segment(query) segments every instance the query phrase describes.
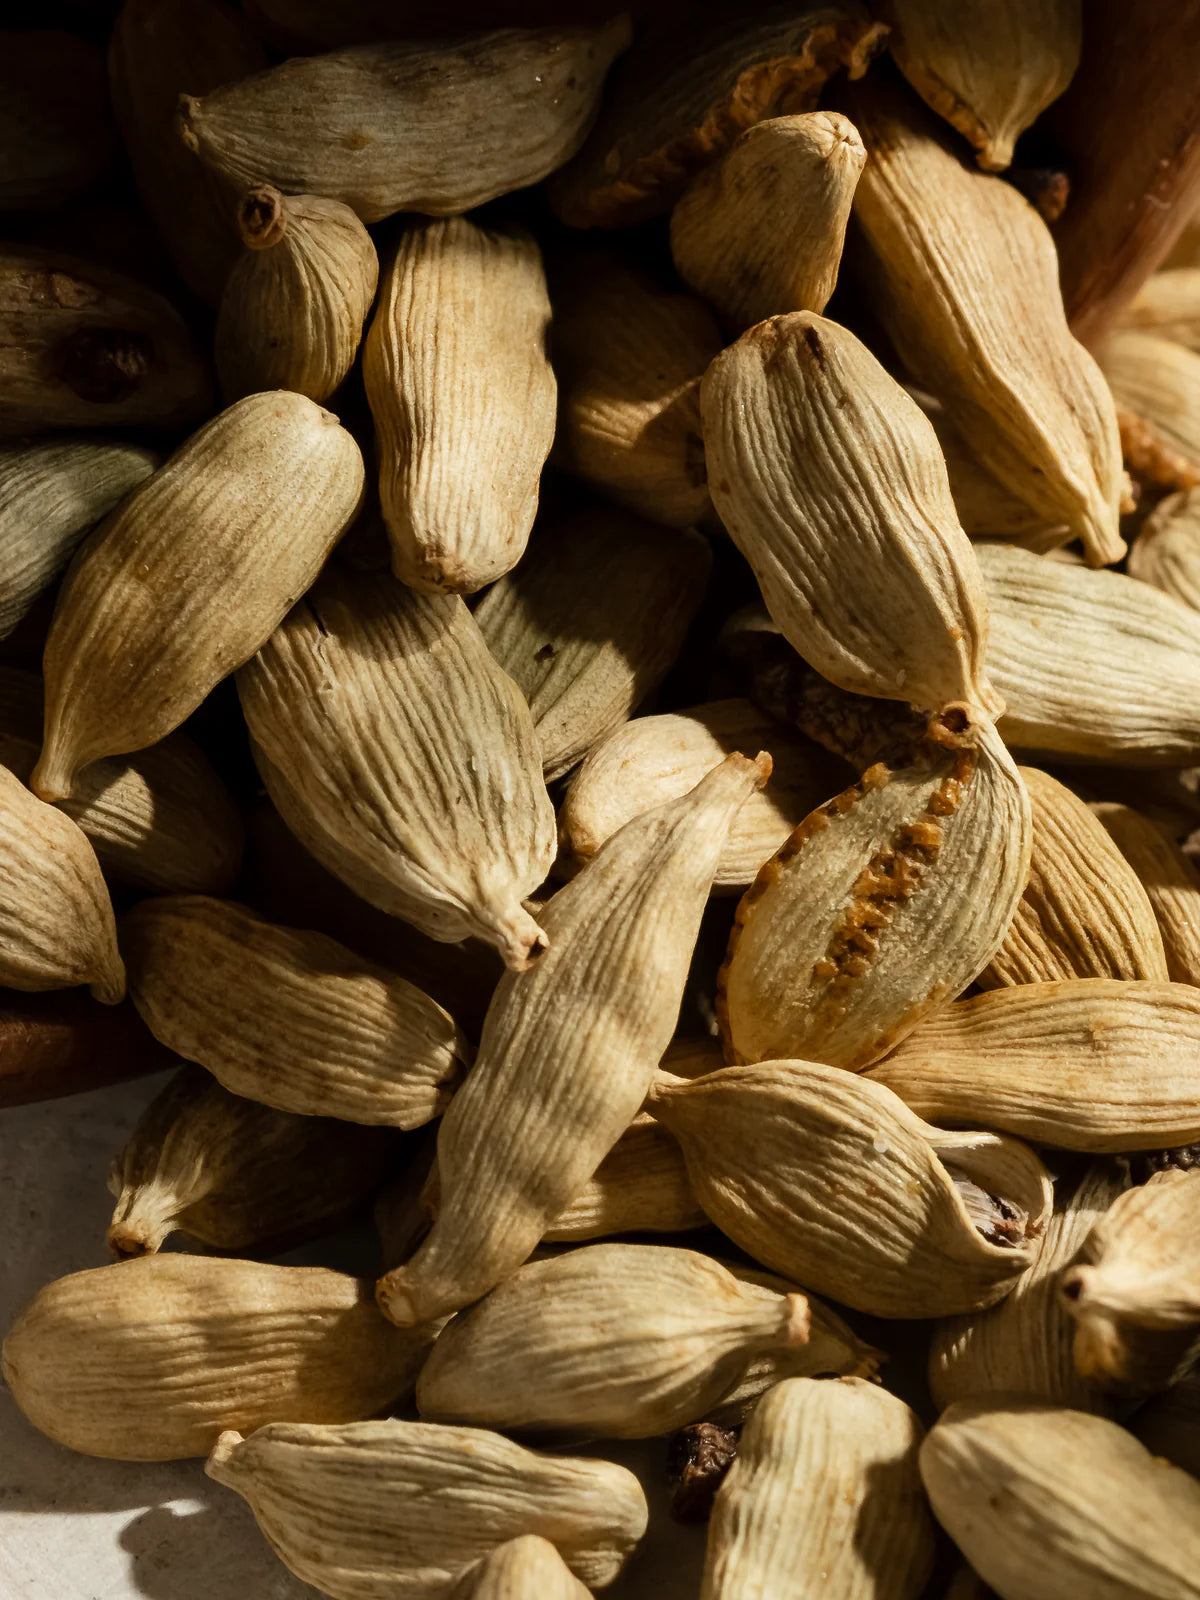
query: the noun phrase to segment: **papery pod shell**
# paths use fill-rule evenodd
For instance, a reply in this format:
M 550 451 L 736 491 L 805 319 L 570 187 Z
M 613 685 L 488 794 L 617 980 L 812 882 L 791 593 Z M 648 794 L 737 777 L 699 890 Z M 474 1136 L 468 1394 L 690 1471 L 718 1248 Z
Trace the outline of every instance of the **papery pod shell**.
M 1142 287 L 1122 317 L 1122 326 L 1177 342 L 1200 353 L 1200 266 L 1194 265 L 1156 272 Z
M 589 1179 L 542 1235 L 545 1242 L 574 1243 L 617 1234 L 645 1232 L 677 1233 L 707 1226 L 707 1217 L 692 1194 L 683 1155 L 673 1137 L 648 1114 L 638 1114 Z
M 1131 807 L 1113 802 L 1096 802 L 1091 808 L 1144 886 L 1160 930 L 1170 979 L 1181 983 L 1200 984 L 1200 874 L 1190 859 L 1154 821 Z
M 1124 1397 L 1140 1397 L 1167 1387 L 1194 1366 L 1200 1354 L 1200 1172 L 1165 1170 L 1119 1198 L 1095 1224 L 1076 1263 L 1060 1277 L 1059 1287 L 1066 1312 L 1075 1320 L 1074 1361 L 1080 1376 Z
M 588 1600 L 590 1592 L 570 1571 L 553 1545 L 538 1535 L 523 1535 L 501 1544 L 464 1573 L 450 1594 L 450 1600 L 533 1600 Z
M 699 404 L 700 381 L 706 368 L 723 346 L 722 334 L 709 308 L 694 296 L 663 290 L 654 280 L 617 256 L 595 253 L 562 265 L 552 278 L 553 361 L 560 391 L 554 461 L 593 486 L 598 492 L 632 512 L 671 527 L 688 527 L 710 512 Z
M 515 566 L 525 548 L 537 509 L 540 473 L 554 436 L 556 386 L 546 347 L 551 314 L 539 246 L 524 229 L 488 230 L 459 217 L 415 224 L 401 232 L 386 270 L 364 348 L 363 376 L 378 438 L 380 499 L 396 576 L 422 592 L 473 593 Z
M 278 1423 L 244 1440 L 234 1432 L 220 1439 L 205 1468 L 209 1476 L 244 1495 L 274 1551 L 295 1574 L 337 1600 L 421 1600 L 444 1593 L 462 1572 L 501 1543 L 524 1534 L 537 1534 L 554 1544 L 572 1572 L 593 1589 L 612 1582 L 646 1529 L 648 1512 L 642 1488 L 631 1472 L 607 1461 L 538 1454 L 487 1430 L 392 1420 L 328 1427 Z
M 998 727 L 1009 745 L 1132 765 L 1182 766 L 1200 757 L 1200 644 L 1194 612 L 1150 586 L 1117 573 L 1090 572 L 1076 565 L 1054 561 L 1002 544 L 981 544 L 975 550 L 986 583 L 991 624 L 987 660 L 988 673 L 1008 708 Z
M 380 1303 L 397 1321 L 412 1322 L 468 1304 L 508 1277 L 526 1260 L 548 1227 L 594 1173 L 635 1116 L 675 1026 L 704 906 L 729 826 L 740 805 L 769 775 L 769 757 L 752 762 L 734 753 L 687 796 L 626 823 L 582 873 L 552 898 L 541 915 L 549 946 L 529 972 L 504 974 L 487 1013 L 478 1058 L 438 1135 L 440 1207 L 433 1229 L 412 1261 L 379 1280 Z
M 770 750 L 773 764 L 770 785 L 748 800 L 734 820 L 714 882 L 715 891 L 744 889 L 809 811 L 845 782 L 845 768 L 814 744 L 788 732 L 746 700 L 715 701 L 675 713 L 633 718 L 594 746 L 574 776 L 559 810 L 560 843 L 578 860 L 587 860 L 631 817 L 688 791 L 732 749 L 750 756 L 762 747 Z
M 36 432 L 86 428 L 178 427 L 193 424 L 211 409 L 211 387 L 206 367 L 181 316 L 166 300 L 134 278 L 63 252 L 4 242 L 0 246 L 0 437 Z
M 986 1133 L 947 1133 L 923 1123 L 894 1095 L 861 1076 L 806 1061 L 775 1061 L 729 1068 L 688 1084 L 662 1076 L 653 1085 L 648 1109 L 680 1139 L 694 1192 L 713 1221 L 739 1246 L 774 1271 L 850 1307 L 884 1317 L 929 1317 L 982 1308 L 1002 1299 L 1037 1255 L 1038 1237 L 1050 1211 L 1050 1180 L 1035 1155 L 1017 1141 Z M 975 1216 L 984 1216 L 994 1243 L 976 1226 Z
M 244 249 L 229 274 L 222 293 L 215 332 L 215 364 L 227 402 L 260 390 L 287 389 L 323 402 L 338 388 L 353 364 L 377 285 L 378 262 L 373 242 L 353 211 L 338 202 L 310 196 L 288 197 L 266 184 L 247 191 L 236 210 Z
M 1123 424 L 1127 460 L 1131 471 L 1155 484 L 1184 489 L 1200 483 L 1200 354 L 1168 339 L 1137 331 L 1118 331 L 1102 347 L 1098 356 Z
M 1048 1146 L 1101 1153 L 1174 1147 L 1200 1139 L 1200 991 L 1181 983 L 1095 979 L 1018 985 L 956 1002 L 921 1023 L 870 1076 L 894 1090 L 919 1115 L 952 1122 L 981 1123 Z
M 326 196 L 351 206 L 368 223 L 402 210 L 453 215 L 544 178 L 578 149 L 593 118 L 607 69 L 630 40 L 629 18 L 622 16 L 592 27 L 552 26 L 531 30 L 503 30 L 432 42 L 397 40 L 295 59 L 198 99 L 184 95 L 179 106 L 183 141 L 214 169 L 245 187 L 266 180 L 285 192 Z
M 1161 501 L 1144 523 L 1131 546 L 1127 566 L 1129 575 L 1151 585 L 1178 600 L 1194 611 L 1200 611 L 1200 487 L 1167 496 Z
M 1055 778 L 1034 768 L 1020 767 L 1020 776 L 1031 799 L 1032 848 L 1029 880 L 998 950 L 977 980 L 983 988 L 1081 978 L 1147 979 L 1164 980 L 1170 975 L 1152 904 L 1138 876 L 1083 801 Z
M 109 48 L 109 69 L 113 106 L 142 200 L 185 283 L 203 299 L 215 303 L 240 250 L 235 220 L 237 188 L 206 168 L 181 142 L 175 125 L 180 94 L 205 95 L 223 85 L 259 72 L 267 66 L 267 56 L 240 13 L 222 0 L 124 0 L 112 32 Z
M 1097 1386 L 1077 1373 L 1073 1356 L 1074 1326 L 1059 1296 L 1060 1275 L 1077 1261 L 1092 1227 L 1128 1186 L 1128 1178 L 1113 1164 L 1098 1162 L 1089 1167 L 1075 1184 L 1057 1179 L 1054 1211 L 1047 1222 L 1039 1255 L 1001 1304 L 975 1314 L 937 1322 L 930 1347 L 928 1376 L 930 1392 L 939 1409 L 972 1396 L 1015 1394 L 1104 1414 L 1109 1406 Z
M 836 112 L 823 111 L 762 121 L 744 131 L 721 160 L 701 170 L 674 207 L 670 228 L 672 255 L 681 278 L 717 310 L 735 334 L 775 314 L 801 310 L 822 313 L 836 285 L 854 188 L 866 156 L 853 124 Z
M 331 1423 L 367 1416 L 409 1393 L 432 1338 L 431 1329 L 397 1330 L 380 1317 L 362 1280 L 321 1268 L 301 1268 L 166 1252 L 68 1275 L 41 1289 L 14 1324 L 3 1344 L 3 1376 L 24 1414 L 43 1432 L 71 1449 L 111 1459 L 157 1461 L 204 1455 L 229 1425 L 249 1429 L 302 1416 Z
M 717 1005 L 727 1060 L 742 1061 L 795 1057 L 858 1070 L 881 1058 L 928 1013 L 960 993 L 992 959 L 1014 914 L 1028 875 L 1031 829 L 1029 801 L 1019 773 L 994 730 L 984 724 L 978 744 L 950 752 L 927 748 L 910 767 L 872 766 L 858 783 L 813 812 L 762 870 L 738 908 L 718 986 Z
M 830 4 L 774 5 L 752 15 L 730 10 L 684 32 L 670 15 L 639 39 L 615 75 L 598 120 L 579 155 L 550 185 L 551 204 L 562 219 L 573 227 L 624 226 L 667 212 L 695 173 L 723 154 L 744 129 L 776 115 L 805 112 L 815 107 L 827 79 L 844 67 L 853 78 L 861 75 L 883 43 L 887 30 L 872 22 L 858 0 L 834 0 Z
M 66 564 L 85 533 L 157 467 L 157 455 L 138 445 L 87 438 L 65 438 L 0 446 L 0 638 L 7 637 Z
M 276 391 L 247 397 L 214 417 L 98 527 L 79 550 L 63 583 L 45 650 L 46 740 L 32 780 L 36 792 L 53 800 L 72 795 L 79 770 L 100 757 L 143 749 L 177 728 L 220 680 L 256 653 L 311 582 L 357 508 L 364 483 L 359 447 L 333 416 L 302 396 Z
M 1135 1437 L 1157 1457 L 1165 1459 L 1196 1477 L 1200 1477 L 1200 1373 L 1193 1372 L 1140 1407 L 1128 1424 Z
M 903 75 L 929 106 L 963 135 L 975 149 L 980 167 L 995 172 L 1010 166 L 1016 140 L 1066 88 L 1079 64 L 1082 40 L 1082 0 L 994 0 L 964 5 L 958 0 L 884 0 L 878 10 L 890 25 L 889 48 Z
M 701 601 L 713 562 L 708 544 L 698 533 L 666 530 L 614 509 L 595 507 L 539 534 L 520 567 L 491 587 L 474 614 L 491 653 L 524 693 L 534 717 L 547 782 L 565 774 L 601 739 L 625 721 L 672 666 Z
M 1200 1552 L 1200 1486 L 1185 1473 L 1153 1457 L 1119 1425 L 1102 1418 L 1041 1403 L 967 1401 L 952 1406 L 930 1432 L 920 1452 L 921 1475 L 936 1516 L 977 1572 L 1002 1595 L 1021 1596 L 1021 1600 L 1070 1600 L 1085 1593 L 1089 1600 L 1195 1600 Z
M 323 934 L 274 926 L 235 903 L 193 895 L 144 901 L 123 919 L 120 938 L 129 962 L 131 996 L 151 1031 L 178 1054 L 207 1068 L 227 1089 L 280 1110 L 402 1128 L 420 1127 L 443 1111 L 471 1053 L 451 1016 L 411 983 L 356 955 Z
M 378 1183 L 397 1147 L 387 1130 L 275 1110 L 225 1090 L 203 1069 L 189 1066 L 177 1074 L 147 1106 L 113 1166 L 108 1185 L 117 1202 L 107 1236 L 109 1248 L 120 1259 L 152 1254 L 177 1230 L 215 1250 L 271 1254 L 333 1229 L 357 1210 Z
M 722 522 L 755 571 L 769 611 L 795 650 L 841 689 L 915 704 L 937 712 L 955 704 L 973 718 L 993 717 L 1002 707 L 983 674 L 988 609 L 970 544 L 958 523 L 935 433 L 919 408 L 852 333 L 807 311 L 772 318 L 752 328 L 715 360 L 704 377 L 701 400 L 710 489 Z
M 115 1005 L 125 994 L 125 971 L 118 948 L 112 905 L 94 851 L 85 836 L 71 819 L 37 799 L 8 769 L 0 766 L 0 985 L 29 992 L 88 985 L 96 1000 Z
M 843 106 L 859 129 L 869 156 L 853 202 L 865 249 L 862 260 L 872 305 L 910 376 L 945 404 L 971 453 L 1053 526 L 1065 522 L 1082 542 L 1091 565 L 1116 561 L 1125 553 L 1117 522 L 1124 488 L 1120 443 L 1112 398 L 1096 363 L 1069 332 L 1062 304 L 1055 246 L 1044 221 L 1010 183 L 979 171 L 957 154 L 933 117 L 876 74 L 870 85 L 846 93 Z
M 109 113 L 103 58 L 94 45 L 75 34 L 62 31 L 5 31 L 0 38 L 0 212 L 57 207 L 100 176 L 114 154 L 115 139 Z
M 319 860 L 372 904 L 407 919 L 433 938 L 453 942 L 475 935 L 494 944 L 510 965 L 521 967 L 544 941 L 540 926 L 521 904 L 547 876 L 555 851 L 554 813 L 541 776 L 533 720 L 520 692 L 492 658 L 470 613 L 458 596 L 418 596 L 385 574 L 350 574 L 332 567 L 238 675 L 239 695 L 268 789 L 290 827 Z
M 747 1600 L 750 1595 L 770 1595 L 772 1600 L 804 1600 L 818 1592 L 842 1600 L 918 1600 L 932 1569 L 935 1552 L 934 1530 L 921 1487 L 916 1454 L 924 1433 L 917 1417 L 904 1403 L 877 1386 L 855 1378 L 821 1381 L 799 1378 L 783 1382 L 764 1398 L 741 1435 L 736 1459 L 714 1500 L 700 1600 Z

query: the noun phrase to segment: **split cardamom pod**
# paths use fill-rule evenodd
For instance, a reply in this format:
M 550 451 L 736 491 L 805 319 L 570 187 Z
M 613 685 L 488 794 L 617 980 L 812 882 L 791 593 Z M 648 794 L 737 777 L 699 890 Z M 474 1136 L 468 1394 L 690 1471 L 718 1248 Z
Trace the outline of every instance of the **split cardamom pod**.
M 1123 314 L 1122 326 L 1182 344 L 1194 351 L 1200 352 L 1200 267 L 1192 266 L 1157 271 L 1147 280 Z
M 466 1570 L 450 1594 L 449 1600 L 528 1600 L 535 1595 L 538 1600 L 590 1600 L 590 1591 L 573 1575 L 553 1544 L 538 1535 L 530 1534 L 507 1540 Z
M 1164 497 L 1145 521 L 1130 548 L 1127 569 L 1129 575 L 1151 585 L 1178 600 L 1194 611 L 1200 611 L 1200 487 Z
M 96 46 L 77 34 L 63 30 L 6 30 L 0 68 L 0 212 L 57 208 L 99 177 L 112 159 L 116 140 L 110 118 L 103 57 Z
M 1144 887 L 1159 926 L 1170 979 L 1180 983 L 1200 984 L 1200 874 L 1190 860 L 1158 824 L 1132 807 L 1113 802 L 1095 802 L 1091 808 Z
M 1099 360 L 1124 425 L 1126 454 L 1131 472 L 1155 485 L 1185 489 L 1200 483 L 1200 355 L 1173 340 L 1132 330 L 1114 332 L 1100 349 Z

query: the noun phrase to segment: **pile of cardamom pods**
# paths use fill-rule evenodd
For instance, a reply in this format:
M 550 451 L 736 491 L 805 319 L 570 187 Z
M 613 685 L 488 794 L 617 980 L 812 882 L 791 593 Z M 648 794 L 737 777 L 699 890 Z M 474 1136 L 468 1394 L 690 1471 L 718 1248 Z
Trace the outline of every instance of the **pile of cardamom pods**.
M 2 1373 L 24 1415 L 65 1448 L 129 1462 L 205 1458 L 292 1572 L 335 1600 L 565 1600 L 636 1583 L 648 1498 L 608 1441 L 642 1440 L 704 1562 L 702 1600 L 1196 1600 L 1200 1595 L 1200 652 L 1200 40 L 1195 6 L 1091 0 L 646 0 L 621 17 L 598 5 L 338 0 L 48 0 L 0 52 L 0 1103 L 26 1102 L 173 1068 L 112 1165 L 111 1261 L 46 1284 L 7 1331 Z M 271 1260 L 356 1218 L 374 1230 L 376 1276 Z M 892 1379 L 898 1346 L 928 1358 L 926 1387 Z

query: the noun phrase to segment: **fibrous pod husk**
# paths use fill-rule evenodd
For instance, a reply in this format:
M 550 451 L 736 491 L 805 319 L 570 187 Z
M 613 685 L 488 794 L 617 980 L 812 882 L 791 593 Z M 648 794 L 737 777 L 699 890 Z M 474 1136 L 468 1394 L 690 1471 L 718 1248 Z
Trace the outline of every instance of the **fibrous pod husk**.
M 78 35 L 62 31 L 5 31 L 0 36 L 0 212 L 58 207 L 100 176 L 114 154 L 115 138 L 109 112 L 103 57 L 94 45 Z
M 5 987 L 32 992 L 87 984 L 95 998 L 109 1005 L 121 1000 L 125 992 L 125 969 L 120 956 L 111 900 L 92 846 L 70 817 L 37 799 L 7 767 L 0 767 L 0 981 Z
M 978 544 L 975 551 L 986 583 L 990 621 L 987 672 L 1008 708 L 998 727 L 1008 744 L 1130 765 L 1184 766 L 1200 756 L 1200 644 L 1194 611 L 1152 587 L 1117 573 L 1091 572 L 1079 565 L 1049 560 L 1007 544 Z
M 690 295 L 664 290 L 653 279 L 617 256 L 595 252 L 571 260 L 554 274 L 551 284 L 553 311 L 553 362 L 558 382 L 559 404 L 554 460 L 620 506 L 669 527 L 688 527 L 710 511 L 699 403 L 700 380 L 723 344 L 721 332 L 707 305 Z
M 1059 1295 L 1062 1272 L 1075 1264 L 1094 1225 L 1129 1185 L 1116 1163 L 1097 1162 L 1088 1167 L 1076 1183 L 1057 1179 L 1054 1212 L 1047 1222 L 1039 1255 L 1002 1303 L 985 1311 L 937 1322 L 931 1342 L 928 1375 L 930 1391 L 939 1409 L 972 1396 L 1007 1394 L 1027 1396 L 1055 1404 L 1104 1413 L 1108 1404 L 1097 1385 L 1077 1372 L 1073 1356 L 1074 1325 Z
M 422 592 L 473 593 L 513 568 L 525 549 L 537 508 L 540 473 L 554 437 L 556 386 L 546 347 L 551 311 L 539 247 L 525 229 L 489 230 L 459 217 L 413 224 L 398 236 L 363 350 L 363 375 L 378 439 L 380 499 L 396 576 Z
M 1016 140 L 1068 86 L 1079 62 L 1082 40 L 1082 0 L 980 0 L 964 5 L 961 0 L 884 0 L 878 11 L 890 25 L 889 49 L 901 72 L 926 103 L 971 142 L 980 167 L 995 172 L 1010 166 Z
M 887 30 L 871 20 L 858 0 L 834 0 L 828 4 L 773 5 L 751 16 L 732 9 L 713 17 L 684 39 L 677 21 L 669 16 L 639 39 L 617 71 L 600 115 L 580 153 L 550 184 L 551 203 L 559 216 L 573 227 L 622 227 L 669 211 L 695 173 L 725 153 L 742 131 L 768 118 L 813 110 L 828 79 L 844 67 L 853 78 L 861 75 L 883 43 Z
M 244 187 L 266 181 L 286 192 L 324 196 L 349 204 L 366 223 L 403 211 L 454 215 L 544 178 L 577 150 L 593 120 L 607 69 L 630 40 L 630 22 L 624 14 L 597 26 L 561 26 L 471 34 L 450 42 L 390 41 L 296 59 L 198 98 L 186 94 L 180 100 L 180 129 L 184 142 L 213 168 Z
M 611 1584 L 645 1531 L 648 1515 L 644 1493 L 633 1474 L 612 1462 L 539 1454 L 488 1430 L 391 1420 L 327 1427 L 283 1423 L 261 1428 L 248 1439 L 231 1432 L 219 1440 L 205 1467 L 209 1476 L 244 1496 L 276 1554 L 297 1575 L 336 1600 L 428 1600 L 444 1595 L 460 1573 L 510 1539 L 533 1533 L 553 1543 L 574 1575 L 593 1589 Z
M 732 749 L 748 755 L 769 747 L 773 764 L 770 785 L 748 800 L 733 823 L 714 882 L 715 890 L 743 890 L 810 811 L 845 782 L 846 768 L 813 743 L 787 731 L 745 699 L 710 702 L 682 712 L 634 718 L 594 746 L 571 781 L 559 813 L 560 841 L 576 860 L 587 861 L 629 818 L 687 792 Z
M 844 690 L 916 704 L 937 713 L 954 704 L 973 719 L 992 717 L 1002 708 L 983 671 L 988 609 L 971 547 L 957 520 L 936 435 L 922 411 L 856 337 L 838 325 L 806 311 L 772 318 L 752 328 L 715 360 L 703 379 L 701 401 L 710 490 L 722 522 L 755 571 L 768 609 L 792 646 L 821 673 Z
M 458 596 L 416 595 L 388 575 L 348 573 L 332 566 L 238 675 L 239 695 L 268 789 L 288 825 L 319 860 L 372 904 L 408 920 L 434 939 L 455 942 L 473 935 L 494 944 L 510 965 L 520 968 L 545 940 L 539 925 L 521 903 L 545 880 L 555 853 L 554 813 L 542 779 L 534 722 L 519 690 L 492 657 L 472 616 Z
M 1030 803 L 1017 769 L 994 730 L 984 724 L 977 744 L 949 752 L 928 745 L 913 764 L 896 769 L 875 765 L 852 787 L 811 813 L 764 868 L 739 905 L 718 984 L 717 1007 L 727 1059 L 739 1062 L 794 1057 L 858 1070 L 883 1056 L 929 1012 L 959 994 L 991 960 L 1006 933 L 1030 870 Z
M 667 530 L 615 509 L 596 507 L 539 534 L 520 567 L 491 587 L 474 614 L 492 655 L 523 691 L 533 714 L 547 782 L 563 775 L 630 715 L 672 666 L 702 599 L 713 561 L 706 539 L 691 530 Z
M 646 1232 L 677 1233 L 707 1226 L 707 1217 L 692 1194 L 683 1155 L 672 1135 L 648 1114 L 638 1114 L 584 1185 L 542 1235 L 545 1242 L 578 1242 L 618 1234 Z
M 193 424 L 211 409 L 211 387 L 207 369 L 181 316 L 166 300 L 134 278 L 63 252 L 4 242 L 0 247 L 0 436 L 69 429 L 150 426 L 166 429 Z
M 1143 1405 L 1128 1423 L 1130 1430 L 1154 1456 L 1165 1459 L 1196 1477 L 1200 1477 L 1200 1373 L 1193 1372 Z
M 558 1600 L 589 1600 L 590 1591 L 572 1573 L 553 1544 L 538 1535 L 528 1534 L 505 1541 L 467 1570 L 450 1593 L 450 1600 Z
M 330 550 L 355 513 L 362 493 L 364 470 L 358 446 L 333 415 L 302 396 L 277 391 L 248 396 L 209 421 L 98 526 L 76 555 L 63 584 L 45 649 L 46 737 L 32 786 L 48 800 L 71 796 L 79 770 L 98 758 L 143 749 L 177 728 L 218 682 L 257 652 L 317 574 Z
M 1177 599 L 1194 611 L 1200 611 L 1200 487 L 1164 497 L 1146 520 L 1130 547 L 1127 570 L 1130 575 Z
M 488 1009 L 478 1058 L 438 1135 L 440 1203 L 435 1226 L 412 1260 L 379 1280 L 380 1303 L 396 1321 L 412 1322 L 471 1303 L 517 1270 L 567 1204 L 587 1182 L 636 1114 L 675 1026 L 704 907 L 730 824 L 742 803 L 769 775 L 769 758 L 731 755 L 687 796 L 628 822 L 586 868 L 550 900 L 542 915 L 549 946 L 529 972 L 504 974 Z
M 1193 265 L 1157 272 L 1148 279 L 1122 316 L 1122 326 L 1174 341 L 1200 353 L 1200 266 Z
M 1200 984 L 1200 875 L 1193 863 L 1156 822 L 1129 806 L 1114 802 L 1095 802 L 1091 808 L 1145 888 L 1158 923 L 1170 978 L 1179 983 Z
M 168 1460 L 206 1454 L 227 1427 L 253 1428 L 302 1416 L 330 1424 L 368 1416 L 409 1393 L 433 1336 L 433 1329 L 397 1330 L 380 1317 L 364 1281 L 334 1271 L 165 1252 L 69 1275 L 42 1288 L 17 1319 L 3 1344 L 3 1375 L 18 1404 L 35 1426 L 58 1442 L 86 1454 L 125 1460 Z
M 378 263 L 374 243 L 353 211 L 339 202 L 311 196 L 287 197 L 268 184 L 247 190 L 236 209 L 243 250 L 224 284 L 215 331 L 215 366 L 227 402 L 261 390 L 286 389 L 323 402 L 338 388 L 353 364 L 377 285 Z
M 227 1091 L 200 1067 L 182 1069 L 149 1103 L 113 1166 L 108 1185 L 117 1202 L 107 1236 L 110 1249 L 120 1259 L 152 1254 L 177 1230 L 215 1250 L 271 1254 L 333 1229 L 363 1204 L 397 1151 L 394 1137 L 387 1130 L 279 1111 Z
M 406 1128 L 420 1127 L 443 1111 L 466 1066 L 470 1050 L 450 1015 L 408 981 L 356 955 L 322 933 L 275 927 L 236 903 L 199 896 L 145 900 L 123 919 L 120 939 L 129 962 L 131 998 L 156 1037 L 185 1058 L 206 1067 L 227 1089 L 283 1111 Z
M 1017 1141 L 988 1133 L 948 1133 L 925 1124 L 894 1095 L 861 1075 L 794 1059 L 731 1067 L 687 1084 L 662 1075 L 652 1087 L 647 1107 L 679 1138 L 694 1192 L 712 1220 L 744 1250 L 773 1270 L 855 1309 L 886 1317 L 941 1316 L 978 1309 L 1002 1299 L 1034 1259 L 1050 1206 L 1050 1178 L 1033 1153 Z
M 1081 1377 L 1125 1398 L 1140 1398 L 1168 1386 L 1194 1366 L 1200 1354 L 1200 1172 L 1171 1170 L 1154 1174 L 1147 1183 L 1121 1196 L 1093 1226 L 1076 1263 L 1060 1276 L 1059 1289 L 1066 1312 L 1074 1319 L 1074 1363 Z
M 866 156 L 853 124 L 837 112 L 824 111 L 769 119 L 745 130 L 722 159 L 699 172 L 673 210 L 670 227 L 672 256 L 681 277 L 719 312 L 728 328 L 737 333 L 775 314 L 804 310 L 822 313 L 836 285 L 853 193 Z
M 1032 848 L 1029 878 L 1001 944 L 977 980 L 984 988 L 1078 978 L 1167 979 L 1169 970 L 1153 908 L 1140 879 L 1084 802 L 1055 778 L 1033 767 L 1018 769 L 1032 804 Z
M 1200 484 L 1200 354 L 1170 339 L 1138 331 L 1117 331 L 1104 343 L 1098 355 L 1121 419 L 1126 457 L 1131 472 L 1154 486 L 1182 489 Z
M 1068 524 L 1094 566 L 1116 561 L 1125 551 L 1117 525 L 1124 487 L 1120 442 L 1112 398 L 1097 364 L 1069 332 L 1062 304 L 1055 247 L 1045 222 L 1011 184 L 979 171 L 954 151 L 933 116 L 876 75 L 871 84 L 846 93 L 844 105 L 866 144 L 868 159 L 853 202 L 864 245 L 861 268 L 870 285 L 871 303 L 911 377 L 946 405 L 971 454 L 1052 525 Z
M 965 1401 L 952 1406 L 929 1433 L 920 1452 L 921 1475 L 936 1516 L 974 1568 L 1001 1596 L 1020 1596 L 1022 1600 L 1074 1600 L 1085 1593 L 1092 1600 L 1195 1600 L 1200 1552 L 1200 1486 L 1188 1474 L 1154 1457 L 1119 1425 L 1100 1417 L 1032 1401 Z
M 152 452 L 137 445 L 80 437 L 0 445 L 0 639 L 10 634 L 44 589 L 52 583 L 85 533 L 155 469 L 159 458 Z
M 955 1002 L 921 1023 L 870 1076 L 893 1089 L 920 1116 L 992 1126 L 1051 1147 L 1105 1153 L 1179 1146 L 1200 1139 L 1200 990 L 1183 983 L 1091 979 L 1016 985 Z

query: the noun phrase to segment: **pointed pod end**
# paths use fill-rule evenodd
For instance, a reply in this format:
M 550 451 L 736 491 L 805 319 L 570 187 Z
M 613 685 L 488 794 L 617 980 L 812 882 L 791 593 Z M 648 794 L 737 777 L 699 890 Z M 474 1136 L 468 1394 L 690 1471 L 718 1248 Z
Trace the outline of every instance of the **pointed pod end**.
M 516 972 L 527 972 L 550 943 L 541 926 L 524 906 L 519 904 L 486 909 L 481 916 L 482 936 L 498 949 L 507 968 Z
M 811 1318 L 809 1304 L 805 1296 L 797 1292 L 785 1296 L 786 1318 L 782 1332 L 785 1347 L 794 1349 L 806 1345 L 810 1339 L 811 1329 Z
M 234 1461 L 238 1448 L 245 1442 L 242 1434 L 235 1430 L 226 1430 L 220 1434 L 205 1463 L 205 1474 L 219 1483 L 232 1486 L 235 1480 Z
M 243 195 L 238 207 L 237 222 L 243 244 L 250 250 L 269 249 L 279 244 L 287 230 L 286 202 L 280 191 L 269 184 L 261 184 L 248 189 Z
M 178 98 L 176 113 L 176 127 L 183 144 L 194 153 L 199 153 L 200 143 L 195 124 L 200 102 L 198 97 L 182 93 Z
M 379 1279 L 376 1285 L 376 1302 L 383 1315 L 397 1327 L 412 1327 L 422 1320 L 417 1308 L 414 1294 L 409 1284 L 407 1267 L 403 1266 L 394 1269 Z
M 1088 1303 L 1091 1285 L 1095 1269 L 1087 1266 L 1077 1266 L 1064 1271 L 1059 1282 L 1059 1300 L 1068 1313 L 1074 1316 Z
M 166 1235 L 166 1230 L 150 1229 L 127 1220 L 113 1221 L 108 1230 L 106 1238 L 109 1250 L 116 1260 L 136 1259 L 157 1252 Z
M 126 996 L 126 972 L 124 964 L 120 957 L 114 953 L 103 969 L 89 985 L 90 992 L 95 999 L 102 1004 L 113 1005 L 120 1003 Z
M 29 786 L 38 798 L 48 803 L 54 803 L 71 797 L 74 785 L 75 766 L 60 747 L 48 738 L 30 777 Z

